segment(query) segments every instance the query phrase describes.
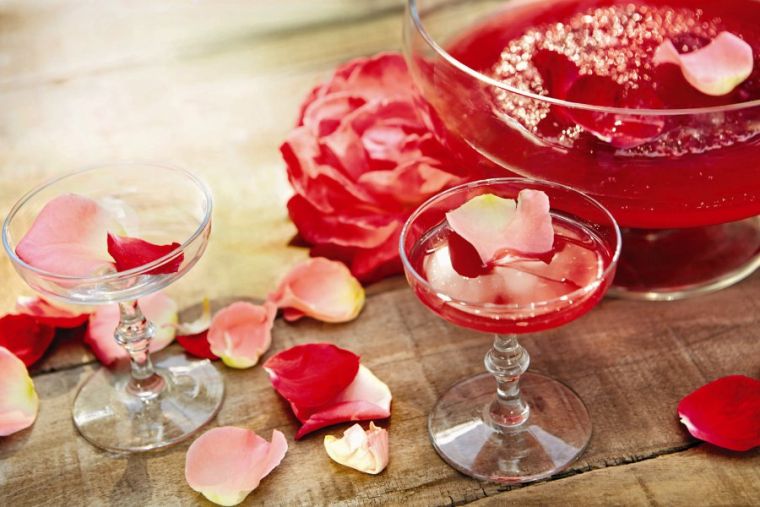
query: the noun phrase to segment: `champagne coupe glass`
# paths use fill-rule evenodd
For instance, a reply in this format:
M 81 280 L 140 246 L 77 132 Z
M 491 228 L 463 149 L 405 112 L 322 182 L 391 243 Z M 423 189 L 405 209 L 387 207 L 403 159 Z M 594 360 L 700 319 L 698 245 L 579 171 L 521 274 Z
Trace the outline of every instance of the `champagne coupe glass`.
M 111 368 L 100 368 L 80 387 L 73 405 L 73 421 L 81 435 L 95 446 L 115 452 L 147 451 L 171 445 L 189 436 L 215 416 L 223 401 L 224 387 L 221 375 L 209 361 L 162 354 L 154 362 L 149 353 L 150 341 L 157 328 L 143 315 L 137 300 L 172 284 L 195 265 L 205 250 L 211 228 L 212 197 L 207 187 L 197 177 L 182 169 L 146 163 L 116 163 L 87 169 L 55 179 L 30 191 L 13 206 L 3 225 L 2 234 L 3 245 L 15 268 L 29 286 L 46 298 L 68 304 L 91 305 L 118 304 L 121 317 L 113 339 L 128 352 L 129 362 L 121 361 Z M 70 276 L 44 271 L 28 264 L 16 255 L 15 248 L 45 204 L 56 197 L 67 193 L 73 193 L 98 201 L 124 224 L 137 229 L 133 235 L 157 244 L 180 243 L 179 247 L 153 262 L 122 272 L 111 271 L 91 276 Z M 177 262 L 179 258 L 179 270 L 169 274 L 152 274 L 156 269 Z
M 589 194 L 609 209 L 623 229 L 624 245 L 612 292 L 631 299 L 673 300 L 722 289 L 752 274 L 760 265 L 760 100 L 750 95 L 742 102 L 709 106 L 668 108 L 607 107 L 535 93 L 525 84 L 512 84 L 494 71 L 509 46 L 511 55 L 528 59 L 515 65 L 530 69 L 534 60 L 510 43 L 531 27 L 542 26 L 552 16 L 568 16 L 614 5 L 630 8 L 688 8 L 708 19 L 752 20 L 757 14 L 760 2 L 746 1 L 718 2 L 706 0 L 634 0 L 630 2 L 571 0 L 408 0 L 404 31 L 404 51 L 414 81 L 432 116 L 431 122 L 440 137 L 459 141 L 499 168 L 500 176 L 515 175 L 561 183 Z M 597 122 L 619 125 L 659 125 L 661 133 L 632 147 L 615 146 L 594 136 L 584 125 Z M 606 27 L 597 38 L 607 40 L 621 36 Z M 638 56 L 609 66 L 634 64 Z M 557 44 L 554 55 L 572 49 Z M 634 43 L 621 39 L 616 47 L 625 48 Z M 760 33 L 750 26 L 750 39 Z
M 493 346 L 485 356 L 485 372 L 456 383 L 440 397 L 429 417 L 429 432 L 434 447 L 444 460 L 462 473 L 483 480 L 505 483 L 524 483 L 548 477 L 568 467 L 585 449 L 591 434 L 591 423 L 585 404 L 569 387 L 547 376 L 528 370 L 529 354 L 518 342 L 518 335 L 559 327 L 586 313 L 600 301 L 613 279 L 620 252 L 620 232 L 611 214 L 593 199 L 562 185 L 517 178 L 496 178 L 464 184 L 433 197 L 414 212 L 403 227 L 400 240 L 400 253 L 408 282 L 421 302 L 441 318 L 459 326 L 495 335 Z M 461 276 L 452 268 L 449 239 L 452 234 L 444 215 L 480 194 L 491 194 L 514 200 L 522 189 L 541 190 L 549 196 L 555 237 L 552 259 L 518 261 L 473 279 Z

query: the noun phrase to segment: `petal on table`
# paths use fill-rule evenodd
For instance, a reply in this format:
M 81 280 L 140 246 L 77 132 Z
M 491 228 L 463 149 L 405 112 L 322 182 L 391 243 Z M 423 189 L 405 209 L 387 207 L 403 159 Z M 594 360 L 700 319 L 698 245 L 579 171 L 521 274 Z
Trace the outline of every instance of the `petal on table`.
M 392 396 L 388 386 L 379 379 L 365 366 L 360 365 L 359 370 L 353 382 L 334 399 L 321 407 L 302 410 L 291 402 L 291 406 L 299 419 L 303 424 L 294 438 L 299 439 L 308 434 L 321 428 L 342 422 L 378 419 L 383 419 L 390 416 L 390 407 Z
M 196 335 L 208 330 L 211 324 L 212 316 L 211 304 L 208 298 L 204 298 L 202 304 L 201 315 L 196 320 L 189 322 L 185 322 L 177 324 L 176 328 L 178 335 Z
M 227 366 L 235 368 L 249 368 L 258 363 L 259 359 L 269 348 L 271 344 L 271 332 L 277 309 L 274 304 L 267 302 L 262 305 L 256 305 L 245 302 L 235 302 L 216 313 L 212 319 L 207 336 L 211 352 L 222 359 Z
M 728 94 L 737 86 L 746 80 L 752 73 L 754 62 L 752 47 L 739 37 L 729 32 L 721 32 L 707 45 L 690 53 L 680 54 L 670 40 L 663 42 L 655 51 L 653 60 L 656 65 L 670 63 L 679 66 L 684 77 L 693 87 L 705 94 L 713 96 L 720 96 Z
M 208 330 L 196 334 L 190 335 L 180 335 L 176 336 L 176 340 L 183 348 L 186 352 L 195 357 L 214 360 L 220 359 L 211 350 L 210 344 L 208 340 Z
M 697 389 L 682 399 L 677 407 L 680 420 L 694 437 L 724 448 L 739 451 L 749 450 L 760 445 L 760 380 L 741 375 L 733 375 L 720 378 Z
M 276 391 L 291 403 L 304 407 L 317 407 L 336 399 L 354 380 L 359 370 L 359 356 L 349 351 L 328 343 L 316 343 L 295 346 L 280 352 L 268 359 L 264 366 Z
M 167 245 L 157 245 L 138 238 L 126 237 L 108 233 L 107 240 L 108 251 L 114 260 L 118 272 L 125 271 L 143 266 L 159 259 L 171 253 L 180 247 L 180 243 L 174 242 Z M 184 259 L 184 252 L 151 270 L 147 274 L 155 275 L 176 273 L 179 269 Z
M 98 360 L 105 365 L 110 365 L 120 359 L 128 358 L 127 352 L 115 341 L 114 334 L 119 321 L 119 304 L 102 305 L 90 316 L 89 323 L 84 340 L 90 347 Z M 155 327 L 155 334 L 150 343 L 150 352 L 156 352 L 166 347 L 174 340 L 176 332 L 175 327 L 178 317 L 178 307 L 175 301 L 163 292 L 157 292 L 137 300 L 140 308 L 147 319 L 152 322 Z
M 31 297 L 23 296 L 19 296 L 16 301 L 16 309 L 19 313 L 29 315 L 35 318 L 38 323 L 58 328 L 75 328 L 83 325 L 88 321 L 89 313 L 76 313 L 64 308 L 57 306 L 46 300 L 37 296 Z
M 52 343 L 55 333 L 55 328 L 37 321 L 35 317 L 23 314 L 17 315 L 10 315 L 0 317 L 0 346 L 6 348 L 23 362 L 26 366 L 30 366 L 40 359 Z M 3 372 L 0 368 L 0 377 Z
M 23 362 L 6 348 L 0 346 L 0 436 L 6 436 L 31 426 L 37 417 L 39 402 L 33 383 Z
M 343 437 L 339 439 L 331 435 L 325 436 L 324 446 L 329 457 L 340 464 L 370 474 L 378 474 L 387 466 L 389 459 L 389 445 L 388 434 L 385 429 L 376 427 L 371 421 L 367 432 L 359 424 L 355 424 L 344 432 Z
M 35 219 L 31 227 L 19 242 L 15 251 L 19 258 L 33 267 L 63 276 L 87 276 L 99 274 L 113 269 L 113 264 L 107 251 L 106 236 L 109 231 L 119 231 L 121 226 L 107 211 L 94 200 L 74 194 L 64 194 L 53 199 L 46 204 Z
M 185 470 L 186 480 L 192 489 L 201 493 L 209 500 L 219 505 L 232 506 L 241 503 L 282 460 L 288 449 L 286 439 L 280 431 L 273 430 L 271 444 L 251 430 L 233 427 L 218 427 L 206 432 L 192 443 L 187 452 Z
M 290 308 L 298 311 L 284 313 L 287 320 L 295 320 L 304 315 L 326 322 L 344 322 L 352 320 L 357 317 L 363 307 L 365 300 L 364 289 L 343 263 L 322 258 L 312 258 L 291 269 L 281 281 L 277 290 L 267 298 L 280 308 Z

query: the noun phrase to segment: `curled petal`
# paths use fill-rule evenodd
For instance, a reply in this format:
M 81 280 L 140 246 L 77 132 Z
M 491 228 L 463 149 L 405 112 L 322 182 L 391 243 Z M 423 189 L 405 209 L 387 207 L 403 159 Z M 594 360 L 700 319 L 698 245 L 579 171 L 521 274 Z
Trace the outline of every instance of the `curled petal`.
M 185 322 L 177 324 L 176 328 L 178 335 L 197 335 L 208 330 L 210 326 L 212 317 L 211 305 L 208 298 L 203 298 L 202 305 L 201 315 L 195 320 L 191 322 Z
M 55 328 L 51 326 L 38 322 L 36 318 L 30 315 L 22 314 L 18 315 L 6 315 L 0 319 L 0 346 L 5 347 L 21 360 L 26 366 L 30 366 L 39 360 L 51 344 L 55 333 Z M 2 375 L 2 370 L 0 370 L 0 378 Z
M 331 435 L 325 436 L 324 446 L 329 457 L 340 464 L 370 474 L 378 474 L 387 466 L 389 459 L 389 445 L 388 434 L 385 429 L 376 427 L 371 421 L 367 432 L 358 423 L 352 426 L 344 432 L 343 437 L 339 439 Z
M 39 400 L 32 381 L 23 362 L 7 349 L 0 346 L 0 436 L 6 436 L 31 426 L 35 421 L 39 406 Z
M 217 312 L 212 319 L 207 338 L 212 353 L 220 358 L 227 366 L 235 368 L 248 368 L 257 364 L 259 359 L 269 348 L 271 344 L 271 331 L 276 313 L 276 306 L 268 301 L 263 305 L 255 305 L 245 302 L 236 302 Z
M 707 45 L 697 50 L 684 54 L 679 54 L 676 48 L 670 40 L 663 42 L 655 51 L 653 60 L 655 64 L 671 63 L 679 66 L 684 77 L 694 88 L 707 95 L 714 96 L 721 96 L 729 93 L 751 75 L 754 64 L 752 48 L 749 44 L 737 36 L 729 32 L 721 32 Z
M 264 365 L 273 386 L 284 398 L 300 407 L 313 407 L 323 405 L 333 400 L 350 385 L 357 375 L 359 368 L 359 357 L 351 352 L 328 343 L 316 343 L 295 346 L 280 352 L 268 359 Z
M 280 431 L 273 430 L 271 444 L 251 430 L 233 427 L 220 427 L 209 430 L 193 442 L 187 451 L 185 469 L 186 480 L 192 489 L 202 494 L 210 501 L 222 506 L 232 506 L 241 503 L 282 460 L 288 448 L 286 439 Z
M 108 233 L 107 238 L 107 246 L 109 254 L 113 257 L 117 271 L 125 271 L 143 266 L 159 259 L 178 249 L 181 245 L 175 242 L 167 245 L 157 245 L 138 238 L 123 237 Z M 151 270 L 147 274 L 156 275 L 174 273 L 178 271 L 184 259 L 185 254 L 181 253 L 172 259 Z
M 98 360 L 105 365 L 110 365 L 120 359 L 128 358 L 127 352 L 115 341 L 114 334 L 119 321 L 120 314 L 118 304 L 102 305 L 90 316 L 88 328 L 85 334 L 84 340 L 90 347 Z M 175 327 L 178 317 L 178 308 L 176 302 L 163 292 L 156 292 L 138 300 L 139 307 L 145 316 L 155 327 L 155 333 L 150 343 L 150 352 L 156 352 L 166 347 L 174 340 L 176 332 Z
M 683 398 L 678 405 L 678 413 L 681 421 L 694 437 L 724 448 L 739 451 L 744 451 L 760 446 L 760 380 L 741 375 L 732 375 L 718 379 L 703 386 Z
M 39 297 L 29 297 L 19 296 L 16 302 L 16 309 L 19 313 L 29 315 L 35 318 L 38 323 L 57 328 L 75 328 L 83 325 L 88 321 L 89 313 L 75 313 L 61 307 L 55 305 L 46 300 Z
M 295 414 L 303 424 L 294 438 L 299 439 L 312 432 L 327 426 L 349 421 L 356 421 L 386 418 L 390 416 L 390 407 L 392 396 L 388 386 L 379 379 L 365 366 L 360 365 L 359 370 L 353 382 L 332 401 L 320 407 L 303 409 L 292 403 L 291 404 Z
M 53 199 L 44 206 L 28 231 L 19 242 L 15 251 L 19 258 L 31 266 L 62 276 L 88 276 L 112 270 L 113 265 L 107 251 L 105 239 L 108 231 L 119 231 L 121 226 L 107 211 L 94 200 L 74 194 L 64 194 Z
M 267 298 L 280 308 L 292 308 L 299 313 L 285 313 L 286 319 L 293 320 L 303 315 L 327 322 L 344 322 L 352 320 L 358 315 L 364 305 L 365 297 L 364 289 L 343 263 L 321 258 L 312 258 L 296 266 L 283 278 L 276 291 Z

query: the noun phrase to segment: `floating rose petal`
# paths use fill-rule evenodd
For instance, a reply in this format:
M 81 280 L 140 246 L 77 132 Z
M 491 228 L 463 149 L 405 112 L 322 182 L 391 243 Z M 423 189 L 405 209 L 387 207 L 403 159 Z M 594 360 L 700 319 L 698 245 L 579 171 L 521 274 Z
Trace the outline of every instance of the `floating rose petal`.
M 64 194 L 53 199 L 44 206 L 29 230 L 19 242 L 15 251 L 19 258 L 33 267 L 62 276 L 87 276 L 99 274 L 112 269 L 113 265 L 107 251 L 105 239 L 108 231 L 120 231 L 120 226 L 103 207 L 91 199 L 73 194 Z
M 0 436 L 6 436 L 31 426 L 35 420 L 38 412 L 39 402 L 33 383 L 23 362 L 7 349 L 0 346 L 0 400 Z
M 462 237 L 476 249 L 483 263 L 488 264 L 508 251 L 524 254 L 538 254 L 547 252 L 552 249 L 554 232 L 552 228 L 548 197 L 541 191 L 526 189 L 518 193 L 518 202 L 491 194 L 484 194 L 473 198 L 458 208 L 446 214 L 447 221 L 455 233 Z
M 119 359 L 128 358 L 127 352 L 115 341 L 114 334 L 119 321 L 119 309 L 118 304 L 102 305 L 90 316 L 88 328 L 84 340 L 90 347 L 98 360 L 105 365 L 110 365 Z M 175 326 L 178 316 L 177 303 L 163 292 L 157 292 L 138 300 L 139 307 L 147 319 L 151 321 L 155 327 L 155 334 L 150 343 L 150 352 L 156 352 L 168 346 L 175 338 Z
M 259 359 L 269 348 L 271 344 L 271 331 L 276 313 L 276 306 L 268 301 L 262 305 L 256 305 L 245 302 L 235 302 L 216 313 L 213 318 L 207 336 L 211 352 L 222 359 L 225 365 L 234 368 L 248 368 L 257 364 Z
M 364 289 L 343 263 L 317 257 L 297 265 L 283 278 L 275 292 L 268 297 L 269 301 L 286 310 L 284 315 L 287 320 L 296 320 L 305 315 L 326 322 L 345 322 L 356 318 L 364 305 L 365 297 Z
M 41 358 L 52 342 L 55 332 L 55 328 L 38 322 L 34 316 L 22 314 L 20 315 L 6 315 L 0 319 L 0 346 L 7 348 L 27 366 L 31 366 Z M 2 376 L 2 370 L 0 370 L 0 376 Z
M 233 427 L 220 427 L 209 430 L 192 443 L 187 452 L 185 468 L 186 480 L 192 489 L 202 494 L 210 501 L 222 506 L 232 506 L 241 503 L 282 460 L 288 448 L 286 439 L 280 431 L 273 430 L 271 444 L 251 430 Z
M 181 246 L 180 244 L 175 242 L 168 245 L 157 245 L 138 238 L 123 237 L 108 233 L 107 240 L 108 253 L 114 258 L 117 271 L 125 271 L 143 266 L 169 254 Z M 185 254 L 181 253 L 175 257 L 146 273 L 153 275 L 174 273 L 178 271 L 184 259 Z
M 211 323 L 212 315 L 211 305 L 208 298 L 204 298 L 202 304 L 201 315 L 195 320 L 191 322 L 177 324 L 176 328 L 178 335 L 182 335 L 186 336 L 193 335 L 197 335 L 209 329 Z
M 703 386 L 683 398 L 678 405 L 678 413 L 681 421 L 694 437 L 721 447 L 737 451 L 744 451 L 760 446 L 760 380 L 741 375 L 732 375 L 718 379 Z
M 352 383 L 359 371 L 359 357 L 351 352 L 328 343 L 316 343 L 296 346 L 280 352 L 268 359 L 264 365 L 274 388 L 287 400 L 302 407 L 323 405 L 334 399 Z
M 184 348 L 186 352 L 193 356 L 200 358 L 215 360 L 220 359 L 211 350 L 210 344 L 208 340 L 208 330 L 196 334 L 190 335 L 180 335 L 176 336 L 176 341 Z
M 679 54 L 676 48 L 670 40 L 666 40 L 655 50 L 653 61 L 656 65 L 670 63 L 679 66 L 684 77 L 694 88 L 707 95 L 714 96 L 720 96 L 728 94 L 737 86 L 746 80 L 752 73 L 754 62 L 752 47 L 739 37 L 729 32 L 721 32 L 708 45 L 686 54 Z
M 56 306 L 48 301 L 39 297 L 31 297 L 19 296 L 16 301 L 16 309 L 19 313 L 29 315 L 35 318 L 38 323 L 57 328 L 65 328 L 63 329 L 75 328 L 83 325 L 88 321 L 89 313 L 75 313 L 61 307 Z
M 378 474 L 387 466 L 389 459 L 389 445 L 388 434 L 385 429 L 376 427 L 373 422 L 370 422 L 369 428 L 366 432 L 359 424 L 355 424 L 344 432 L 343 437 L 339 439 L 331 435 L 325 436 L 324 446 L 329 457 L 338 463 L 369 474 Z

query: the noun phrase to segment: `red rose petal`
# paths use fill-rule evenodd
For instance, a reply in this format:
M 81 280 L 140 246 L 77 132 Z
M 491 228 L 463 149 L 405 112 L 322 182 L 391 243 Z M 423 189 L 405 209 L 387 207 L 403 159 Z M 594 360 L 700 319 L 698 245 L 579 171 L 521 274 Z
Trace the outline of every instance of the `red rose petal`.
M 117 271 L 125 271 L 136 268 L 152 262 L 172 252 L 182 245 L 175 242 L 168 245 L 156 245 L 138 238 L 123 237 L 108 233 L 107 240 L 108 252 L 114 259 Z M 153 275 L 174 273 L 178 271 L 184 259 L 184 254 L 182 253 L 168 262 L 155 268 L 147 273 Z
M 40 359 L 51 344 L 55 333 L 55 328 L 38 322 L 34 316 L 22 314 L 20 315 L 6 315 L 0 319 L 0 345 L 8 349 L 22 361 L 26 366 L 30 366 Z
M 680 420 L 694 437 L 724 448 L 737 451 L 744 451 L 760 446 L 760 380 L 741 375 L 732 375 L 718 379 L 699 388 L 682 399 L 677 407 Z
M 38 323 L 57 328 L 69 329 L 79 327 L 87 323 L 89 317 L 89 313 L 76 314 L 65 309 L 56 306 L 42 298 L 38 297 L 18 297 L 16 303 L 16 308 L 19 313 L 33 316 Z
M 329 343 L 317 343 L 296 346 L 278 353 L 267 360 L 264 366 L 268 373 L 273 386 L 282 396 L 292 403 L 304 407 L 317 407 L 329 402 L 350 385 L 356 376 L 359 369 L 359 356 Z
M 448 238 L 449 242 L 449 253 L 452 266 L 459 275 L 469 278 L 476 278 L 484 275 L 491 271 L 491 267 L 483 263 L 476 249 L 470 243 L 455 232 L 452 231 Z
M 207 337 L 208 333 L 208 329 L 199 333 L 191 335 L 176 336 L 176 341 L 184 348 L 186 352 L 195 357 L 214 360 L 220 359 L 219 357 L 212 353 Z

